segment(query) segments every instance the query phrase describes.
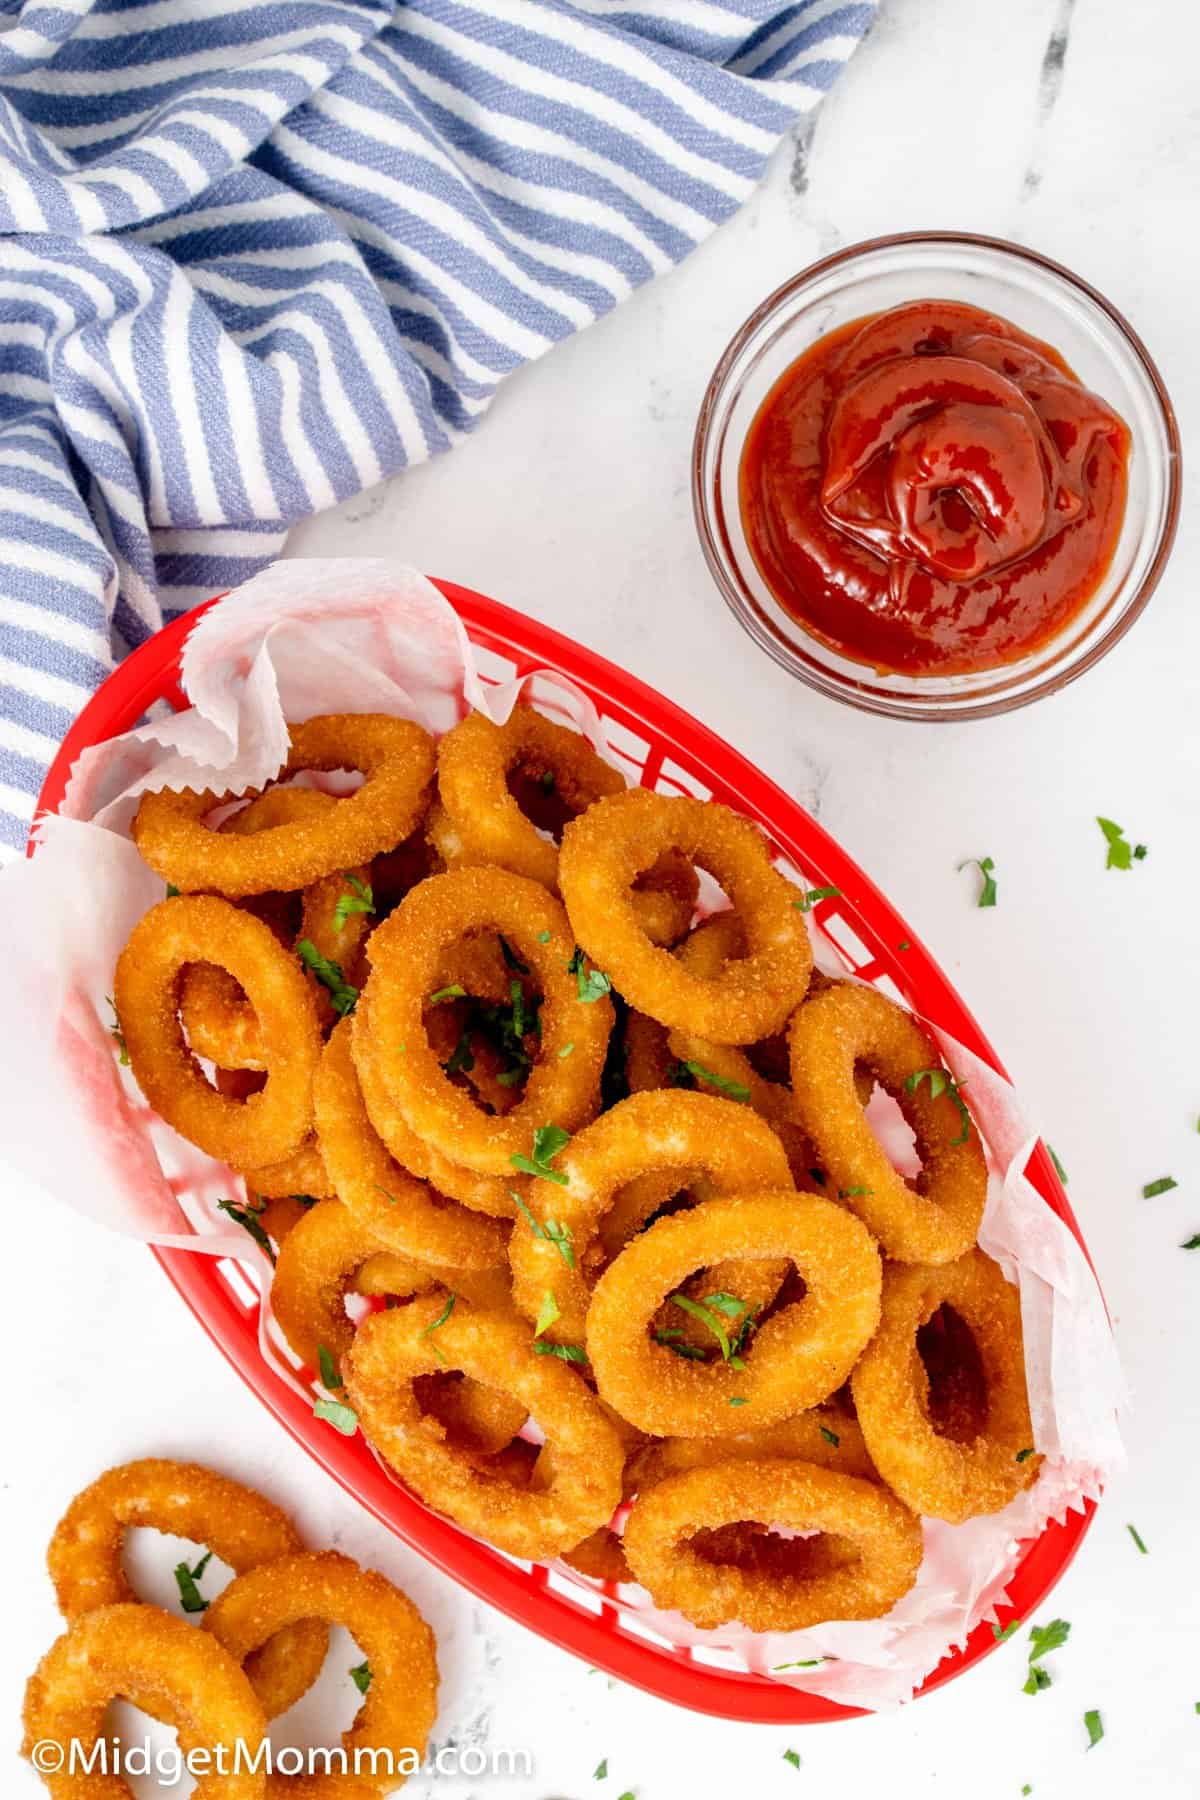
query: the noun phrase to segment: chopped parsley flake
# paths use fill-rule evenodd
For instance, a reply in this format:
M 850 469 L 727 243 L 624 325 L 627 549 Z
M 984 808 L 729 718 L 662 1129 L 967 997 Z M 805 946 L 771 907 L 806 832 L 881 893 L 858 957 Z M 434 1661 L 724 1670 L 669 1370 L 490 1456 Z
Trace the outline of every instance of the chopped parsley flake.
M 1135 1526 L 1131 1524 L 1127 1524 L 1127 1530 L 1138 1550 L 1143 1555 L 1148 1554 L 1148 1548 L 1140 1534 Z
M 115 999 L 109 996 L 107 1002 L 112 1011 L 114 1024 L 110 1027 L 110 1035 L 115 1041 L 119 1049 L 119 1061 L 122 1066 L 129 1066 L 130 1059 L 116 1006 Z
M 950 1097 L 958 1108 L 962 1122 L 962 1130 L 959 1136 L 951 1141 L 952 1144 L 964 1143 L 968 1140 L 970 1128 L 970 1116 L 959 1090 L 959 1085 L 951 1074 L 941 1068 L 928 1068 L 913 1072 L 905 1079 L 905 1090 L 911 1094 L 916 1093 L 923 1080 L 928 1080 L 931 1097 L 935 1099 L 944 1093 Z
M 728 1403 L 732 1406 L 742 1406 L 748 1403 L 746 1397 L 735 1396 L 730 1398 Z
M 352 1408 L 341 1402 L 319 1399 L 314 1403 L 313 1412 L 315 1417 L 329 1423 L 343 1436 L 352 1437 L 358 1429 L 358 1416 Z
M 318 1348 L 318 1357 L 320 1377 L 323 1386 L 330 1390 L 336 1390 L 344 1387 L 344 1381 L 339 1372 L 332 1354 L 326 1345 L 320 1344 Z
M 1069 1182 L 1067 1172 L 1053 1146 L 1047 1143 L 1046 1147 L 1058 1177 L 1064 1186 Z
M 186 1614 L 197 1614 L 207 1610 L 209 1603 L 200 1593 L 197 1585 L 212 1558 L 212 1552 L 208 1551 L 194 1567 L 190 1567 L 185 1561 L 181 1561 L 174 1570 L 182 1608 Z
M 1019 1620 L 1013 1618 L 1004 1628 L 993 1622 L 992 1628 L 993 1636 L 996 1642 L 1005 1642 L 1019 1630 Z
M 801 1766 L 801 1758 L 799 1753 L 793 1749 L 786 1749 L 782 1755 L 782 1759 L 791 1766 L 798 1770 Z
M 514 1190 L 510 1190 L 510 1196 L 527 1221 L 535 1237 L 552 1243 L 568 1267 L 575 1269 L 572 1231 L 569 1225 L 549 1217 L 544 1223 L 538 1220 L 525 1200 Z
M 745 1084 L 722 1076 L 696 1061 L 685 1061 L 682 1066 L 696 1081 L 716 1089 L 735 1102 L 747 1102 L 750 1097 L 750 1088 Z
M 539 1355 L 550 1356 L 575 1364 L 586 1364 L 588 1359 L 585 1351 L 581 1346 L 573 1344 L 554 1344 L 536 1340 L 533 1345 L 534 1352 Z
M 1105 1734 L 1102 1720 L 1099 1710 L 1092 1709 L 1085 1712 L 1083 1716 L 1083 1721 L 1089 1737 L 1088 1749 L 1094 1748 L 1103 1738 Z
M 446 986 L 431 993 L 428 998 L 428 1004 L 433 1005 L 440 1004 L 452 999 L 462 998 L 466 997 L 466 989 L 460 984 L 455 983 Z
M 823 1425 L 819 1427 L 822 1438 L 836 1448 L 840 1447 L 840 1436 Z
M 792 902 L 793 906 L 803 914 L 807 914 L 818 901 L 831 898 L 842 897 L 842 892 L 837 886 L 822 886 L 806 889 L 799 898 Z
M 1022 1691 L 1033 1696 L 1051 1686 L 1051 1676 L 1040 1664 L 1043 1658 L 1066 1643 L 1071 1629 L 1069 1622 L 1057 1618 L 1046 1626 L 1033 1625 L 1030 1632 L 1029 1671 Z
M 745 1365 L 737 1352 L 737 1347 L 731 1340 L 717 1313 L 708 1305 L 693 1300 L 683 1293 L 675 1293 L 669 1296 L 670 1302 L 700 1321 L 716 1340 L 724 1360 L 735 1368 L 744 1369 Z M 745 1303 L 735 1302 L 739 1308 L 739 1316 L 747 1311 Z M 716 1299 L 724 1303 L 736 1297 L 720 1295 Z M 720 1309 L 728 1314 L 727 1307 L 723 1304 Z
M 447 1322 L 453 1312 L 457 1297 L 456 1292 L 450 1292 L 439 1316 L 426 1327 L 421 1334 L 423 1338 L 430 1338 L 431 1334 L 436 1331 Z M 431 1348 L 440 1363 L 446 1364 L 446 1359 L 437 1344 L 431 1344 Z
M 959 873 L 964 867 L 972 866 L 977 867 L 983 879 L 977 901 L 978 908 L 993 907 L 997 904 L 997 884 L 994 877 L 994 860 L 990 856 L 982 858 L 968 858 L 958 865 Z
M 1034 1447 L 1024 1447 L 1016 1453 L 1015 1460 L 1018 1464 L 1023 1463 L 1034 1454 Z
M 605 1757 L 597 1766 L 593 1775 L 593 1779 L 598 1780 L 602 1780 L 607 1779 L 608 1773 L 608 1763 Z
M 594 968 L 589 969 L 582 949 L 577 946 L 567 966 L 568 972 L 576 975 L 578 1000 L 587 1003 L 595 1002 L 611 993 L 612 983 L 608 975 Z
M 354 1012 L 359 995 L 359 989 L 345 980 L 341 965 L 323 956 L 309 938 L 301 938 L 296 947 L 297 953 L 304 964 L 327 990 L 335 1013 L 342 1017 Z
M 821 1657 L 790 1662 L 774 1666 L 773 1672 L 780 1672 L 798 1668 L 818 1667 L 826 1658 Z
M 365 1696 L 372 1683 L 373 1675 L 369 1662 L 364 1660 L 361 1664 L 351 1668 L 349 1672 L 351 1678 L 360 1693 Z
M 1165 1176 L 1156 1179 L 1145 1185 L 1142 1190 L 1143 1198 L 1150 1199 L 1172 1190 L 1178 1186 L 1177 1180 L 1170 1176 Z
M 533 1153 L 531 1158 L 514 1152 L 510 1158 L 511 1164 L 521 1172 L 565 1186 L 569 1184 L 567 1175 L 550 1167 L 552 1161 L 570 1141 L 570 1134 L 557 1125 L 550 1124 L 536 1128 L 533 1138 Z
M 1200 1248 L 1200 1233 L 1195 1233 L 1180 1246 L 1186 1250 L 1190 1250 Z
M 1133 861 L 1142 861 L 1148 853 L 1145 844 L 1129 845 L 1122 828 L 1111 820 L 1097 816 L 1097 822 L 1107 843 L 1106 869 L 1130 870 Z
M 555 1295 L 552 1290 L 545 1290 L 537 1318 L 534 1335 L 537 1340 L 561 1317 L 561 1310 L 558 1305 Z
M 276 1260 L 274 1249 L 266 1232 L 261 1223 L 261 1209 L 228 1200 L 218 1201 L 218 1210 L 223 1211 L 242 1227 L 268 1258 L 273 1266 Z
M 573 1041 L 569 1041 L 558 1050 L 558 1055 L 559 1060 L 565 1058 L 573 1053 L 575 1046 Z
M 334 925 L 339 934 L 344 929 L 350 915 L 370 915 L 376 912 L 372 886 L 351 873 L 346 875 L 350 888 L 338 898 L 334 911 Z

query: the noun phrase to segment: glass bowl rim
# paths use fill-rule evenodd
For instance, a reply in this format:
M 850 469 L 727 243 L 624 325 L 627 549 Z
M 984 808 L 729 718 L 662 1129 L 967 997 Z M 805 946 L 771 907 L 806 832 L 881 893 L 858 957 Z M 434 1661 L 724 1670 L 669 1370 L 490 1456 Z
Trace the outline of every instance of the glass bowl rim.
M 1159 583 L 1174 545 L 1181 507 L 1182 447 L 1175 409 L 1156 362 L 1130 321 L 1100 290 L 1065 265 L 1039 251 L 997 236 L 950 230 L 918 230 L 859 240 L 809 264 L 774 289 L 739 326 L 721 355 L 706 386 L 697 417 L 692 446 L 692 498 L 694 519 L 704 558 L 717 589 L 741 626 L 772 659 L 797 679 L 830 698 L 877 715 L 922 722 L 945 723 L 998 716 L 1059 692 L 1089 670 L 1118 643 L 1141 615 Z M 705 464 L 716 413 L 733 369 L 761 327 L 796 294 L 831 272 L 881 251 L 933 245 L 988 251 L 1028 264 L 1078 292 L 1101 313 L 1130 350 L 1145 377 L 1161 418 L 1166 442 L 1166 506 L 1151 561 L 1139 583 L 1105 631 L 1076 662 L 1064 668 L 1051 663 L 1023 690 L 958 700 L 953 696 L 861 692 L 835 671 L 809 669 L 797 649 L 761 616 L 753 601 L 734 586 L 721 555 L 705 478 Z

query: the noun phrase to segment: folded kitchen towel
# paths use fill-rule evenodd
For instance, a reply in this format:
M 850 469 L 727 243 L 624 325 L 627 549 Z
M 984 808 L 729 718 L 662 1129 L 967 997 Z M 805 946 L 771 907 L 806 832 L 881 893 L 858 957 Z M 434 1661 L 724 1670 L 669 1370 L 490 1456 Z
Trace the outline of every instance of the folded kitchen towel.
M 22 851 L 47 762 L 77 710 L 117 660 L 174 613 L 246 578 L 280 550 L 288 525 L 447 447 L 482 416 L 503 376 L 610 309 L 643 281 L 677 262 L 746 198 L 784 129 L 819 100 L 874 17 L 871 0 L 276 0 L 0 0 L 0 856 Z

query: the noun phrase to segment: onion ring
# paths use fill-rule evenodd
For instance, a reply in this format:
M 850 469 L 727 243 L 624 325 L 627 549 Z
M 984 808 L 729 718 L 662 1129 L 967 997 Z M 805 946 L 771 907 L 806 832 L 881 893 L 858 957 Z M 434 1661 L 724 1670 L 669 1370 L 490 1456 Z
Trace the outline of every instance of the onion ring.
M 852 1376 L 852 1393 L 865 1440 L 885 1482 L 908 1504 L 923 1514 L 956 1523 L 998 1510 L 1035 1480 L 1043 1458 L 1034 1453 L 1025 1374 L 1019 1293 L 992 1259 L 976 1248 L 955 1262 L 934 1267 L 889 1265 L 884 1276 L 881 1326 Z M 980 1417 L 967 1419 L 955 1438 L 939 1430 L 932 1415 L 931 1384 L 919 1352 L 918 1333 L 944 1306 L 954 1311 L 970 1330 L 982 1365 L 985 1395 Z
M 266 924 L 223 899 L 208 894 L 170 898 L 151 908 L 138 922 L 118 960 L 114 980 L 114 999 L 132 1071 L 150 1105 L 166 1122 L 208 1154 L 237 1167 L 252 1167 L 282 1160 L 297 1151 L 312 1126 L 312 1083 L 321 1041 L 314 1000 L 299 964 L 281 947 Z M 265 1086 L 242 1102 L 229 1099 L 209 1085 L 186 1043 L 176 1010 L 180 972 L 194 962 L 213 962 L 228 970 L 244 988 L 257 1016 L 268 1071 Z
M 300 1620 L 318 1619 L 348 1629 L 370 1666 L 371 1679 L 353 1725 L 340 1739 L 352 1768 L 357 1753 L 372 1749 L 391 1753 L 393 1769 L 415 1753 L 419 1767 L 436 1715 L 438 1672 L 434 1634 L 410 1598 L 377 1571 L 364 1569 L 336 1551 L 298 1554 L 236 1578 L 205 1613 L 202 1629 L 240 1664 L 281 1629 Z M 340 1773 L 328 1772 L 319 1778 L 307 1777 L 306 1794 L 339 1800 L 346 1788 Z M 274 1775 L 270 1792 L 281 1799 L 297 1791 L 290 1778 Z M 382 1771 L 375 1787 L 386 1791 L 400 1783 Z
M 714 1464 L 671 1475 L 637 1498 L 628 1519 L 622 1544 L 631 1569 L 657 1606 L 679 1610 L 692 1624 L 708 1630 L 737 1620 L 753 1631 L 794 1631 L 829 1621 L 880 1618 L 914 1585 L 922 1556 L 921 1521 L 881 1485 L 799 1461 L 765 1459 Z M 817 1559 L 812 1573 L 786 1574 L 770 1556 L 764 1569 L 708 1561 L 693 1542 L 701 1534 L 749 1522 L 800 1532 L 816 1531 L 832 1536 L 834 1550 L 853 1549 L 853 1559 Z
M 820 1405 L 761 1429 L 715 1440 L 707 1438 L 668 1438 L 652 1440 L 633 1455 L 629 1474 L 636 1492 L 644 1492 L 668 1476 L 694 1468 L 732 1460 L 798 1460 L 862 1479 L 879 1480 L 879 1475 L 870 1456 L 861 1429 L 853 1415 L 835 1405 Z
M 503 1263 L 507 1252 L 507 1233 L 500 1221 L 474 1214 L 399 1168 L 373 1129 L 365 1106 L 351 1051 L 351 1019 L 337 1026 L 324 1048 L 314 1084 L 313 1097 L 321 1152 L 338 1197 L 354 1213 L 363 1229 L 377 1238 L 382 1246 L 418 1261 L 434 1262 L 448 1267 L 477 1270 Z
M 122 1696 L 153 1717 L 178 1727 L 183 1745 L 189 1749 L 224 1747 L 227 1773 L 210 1773 L 197 1779 L 194 1800 L 265 1800 L 266 1776 L 262 1766 L 252 1773 L 244 1766 L 260 1746 L 266 1726 L 263 1708 L 244 1672 L 211 1636 L 154 1607 L 125 1604 L 101 1607 L 78 1618 L 53 1645 L 26 1686 L 23 1755 L 32 1759 L 37 1746 L 48 1742 L 66 1747 L 77 1740 L 86 1758 L 105 1732 L 105 1713 L 109 1700 Z M 66 1770 L 39 1774 L 55 1800 L 132 1800 L 132 1791 L 123 1777 Z M 237 1746 L 246 1747 L 239 1764 Z
M 686 1212 L 660 1220 L 627 1246 L 596 1284 L 587 1316 L 586 1346 L 600 1394 L 634 1425 L 656 1435 L 725 1437 L 779 1421 L 823 1401 L 845 1381 L 871 1337 L 879 1320 L 881 1277 L 880 1257 L 865 1227 L 835 1203 L 788 1189 L 709 1200 Z M 709 1364 L 680 1358 L 647 1335 L 659 1307 L 696 1269 L 731 1260 L 783 1259 L 794 1263 L 808 1288 L 801 1302 L 785 1306 L 763 1322 L 740 1357 Z
M 364 1270 L 368 1270 L 372 1292 L 401 1295 L 447 1289 L 490 1300 L 504 1296 L 502 1271 L 471 1271 L 416 1264 L 381 1250 L 379 1237 L 364 1228 L 356 1214 L 338 1200 L 325 1200 L 312 1207 L 287 1235 L 280 1248 L 270 1294 L 272 1312 L 293 1351 L 308 1368 L 317 1368 L 323 1346 L 336 1368 L 353 1339 L 355 1325 L 345 1311 L 346 1295 L 355 1289 Z
M 868 1225 L 889 1257 L 902 1262 L 942 1264 L 962 1256 L 976 1240 L 986 1198 L 987 1174 L 981 1143 L 955 1088 L 942 1071 L 939 1052 L 910 1015 L 874 988 L 841 982 L 817 994 L 798 1011 L 791 1028 L 792 1089 L 800 1121 L 813 1140 L 833 1191 Z M 892 1165 L 867 1122 L 854 1083 L 855 1069 L 862 1064 L 897 1103 L 915 1135 L 924 1167 L 915 1184 L 907 1182 Z M 919 1078 L 924 1070 L 942 1075 L 941 1092 Z
M 509 788 L 508 779 L 516 769 L 536 781 L 550 780 L 563 820 L 579 815 L 601 797 L 625 791 L 624 776 L 600 757 L 580 734 L 550 720 L 525 704 L 517 703 L 504 726 L 497 726 L 481 712 L 472 713 L 441 739 L 438 748 L 439 805 L 431 813 L 428 836 L 449 868 L 484 865 L 505 868 L 558 893 L 558 847 L 538 830 Z M 693 868 L 680 854 L 664 856 L 647 872 L 632 900 L 644 930 L 654 944 L 672 944 L 689 929 L 699 885 Z
M 367 1436 L 386 1461 L 427 1504 L 508 1553 L 535 1561 L 548 1560 L 573 1547 L 608 1522 L 620 1499 L 625 1452 L 619 1434 L 576 1371 L 553 1356 L 536 1356 L 530 1327 L 511 1316 L 458 1303 L 446 1318 L 437 1296 L 368 1318 L 358 1331 L 345 1363 L 346 1390 Z M 414 1379 L 446 1368 L 460 1369 L 471 1378 L 517 1399 L 540 1424 L 552 1449 L 552 1475 L 544 1489 L 523 1492 L 447 1442 L 421 1414 L 413 1389 Z
M 60 1611 L 70 1623 L 94 1609 L 132 1602 L 136 1597 L 122 1566 L 122 1548 L 129 1529 L 148 1527 L 204 1545 L 238 1574 L 303 1549 L 302 1540 L 286 1514 L 259 1493 L 199 1465 L 147 1458 L 108 1470 L 74 1499 L 56 1528 L 48 1550 L 48 1566 Z M 269 1717 L 285 1710 L 307 1692 L 321 1671 L 329 1636 L 317 1621 L 302 1621 L 263 1644 L 245 1670 Z
M 606 995 L 584 1000 L 572 966 L 574 946 L 562 908 L 540 885 L 502 870 L 467 868 L 429 879 L 411 893 L 371 937 L 368 1005 L 355 1031 L 355 1056 L 373 1058 L 381 1085 L 392 1094 L 410 1129 L 443 1155 L 483 1175 L 510 1177 L 513 1155 L 530 1156 L 535 1130 L 551 1122 L 571 1132 L 594 1116 L 599 1104 L 599 1083 L 614 1015 Z M 461 936 L 478 930 L 499 930 L 529 967 L 544 996 L 540 1012 L 541 1050 L 517 1105 L 502 1118 L 485 1114 L 449 1079 L 428 1042 L 422 1016 L 448 948 Z
M 166 789 L 143 796 L 131 826 L 132 837 L 146 863 L 183 893 L 214 889 L 235 898 L 275 891 L 292 891 L 393 849 L 410 835 L 425 813 L 434 773 L 434 746 L 429 734 L 413 723 L 383 714 L 330 714 L 289 726 L 290 752 L 279 779 L 304 770 L 362 770 L 363 786 L 337 801 L 333 812 L 255 832 L 248 839 L 215 831 L 204 820 L 228 796 Z
M 779 1029 L 806 993 L 813 957 L 803 919 L 792 903 L 793 888 L 772 867 L 766 840 L 755 826 L 721 805 L 632 789 L 600 801 L 565 828 L 559 861 L 560 884 L 575 938 L 633 1008 L 672 1026 L 720 1043 L 751 1044 Z M 709 978 L 690 974 L 669 952 L 648 942 L 631 903 L 631 885 L 639 874 L 672 849 L 711 873 L 728 893 L 746 932 L 750 953 Z
M 720 1194 L 755 1188 L 785 1188 L 791 1183 L 786 1158 L 775 1135 L 753 1112 L 729 1102 L 677 1089 L 630 1095 L 573 1138 L 556 1159 L 555 1170 L 566 1177 L 565 1185 L 531 1178 L 524 1186 L 525 1203 L 537 1226 L 523 1218 L 515 1223 L 509 1245 L 514 1305 L 529 1318 L 537 1318 L 547 1292 L 553 1293 L 561 1317 L 545 1332 L 552 1342 L 580 1342 L 592 1283 L 604 1256 L 597 1234 L 601 1218 L 620 1189 L 638 1177 L 668 1173 L 676 1190 L 702 1174 Z M 776 1264 L 776 1287 L 784 1271 Z
M 180 986 L 180 1010 L 190 1046 L 196 1055 L 207 1058 L 223 1069 L 263 1069 L 262 1041 L 253 1009 L 234 979 L 223 969 L 213 964 L 195 964 L 184 971 Z M 322 878 L 303 891 L 295 941 L 310 940 L 321 956 L 349 971 L 369 928 L 367 915 L 360 911 L 348 914 L 339 926 L 337 908 L 342 895 L 354 892 L 351 882 L 367 887 L 371 874 L 365 866 Z M 321 818 L 339 803 L 332 795 L 304 787 L 273 788 L 222 823 L 220 832 L 246 836 L 297 820 Z M 328 991 L 312 974 L 307 974 L 323 1029 L 328 1029 L 336 1017 Z

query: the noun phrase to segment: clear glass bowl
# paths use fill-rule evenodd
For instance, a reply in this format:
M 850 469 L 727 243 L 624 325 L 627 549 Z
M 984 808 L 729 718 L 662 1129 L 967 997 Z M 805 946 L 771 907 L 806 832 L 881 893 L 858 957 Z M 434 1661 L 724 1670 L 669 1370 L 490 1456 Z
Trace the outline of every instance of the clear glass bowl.
M 1004 241 L 956 233 L 921 233 L 882 238 L 848 248 L 806 270 L 773 293 L 740 328 L 712 375 L 698 418 L 693 452 L 693 500 L 701 545 L 717 585 L 747 632 L 785 669 L 822 692 L 866 710 L 902 718 L 934 720 L 993 716 L 1057 691 L 1091 667 L 1124 634 L 1148 602 L 1165 565 L 1175 535 L 1180 495 L 1180 446 L 1174 411 L 1158 371 L 1136 334 L 1115 307 L 1077 276 L 1037 253 Z M 991 310 L 1059 350 L 1081 380 L 1121 413 L 1132 433 L 1127 504 L 1122 531 L 1109 571 L 1089 603 L 1058 636 L 1021 661 L 973 674 L 933 677 L 880 673 L 837 652 L 812 635 L 777 602 L 758 569 L 742 528 L 738 487 L 740 459 L 747 434 L 763 400 L 783 371 L 828 330 L 909 301 L 951 299 Z

